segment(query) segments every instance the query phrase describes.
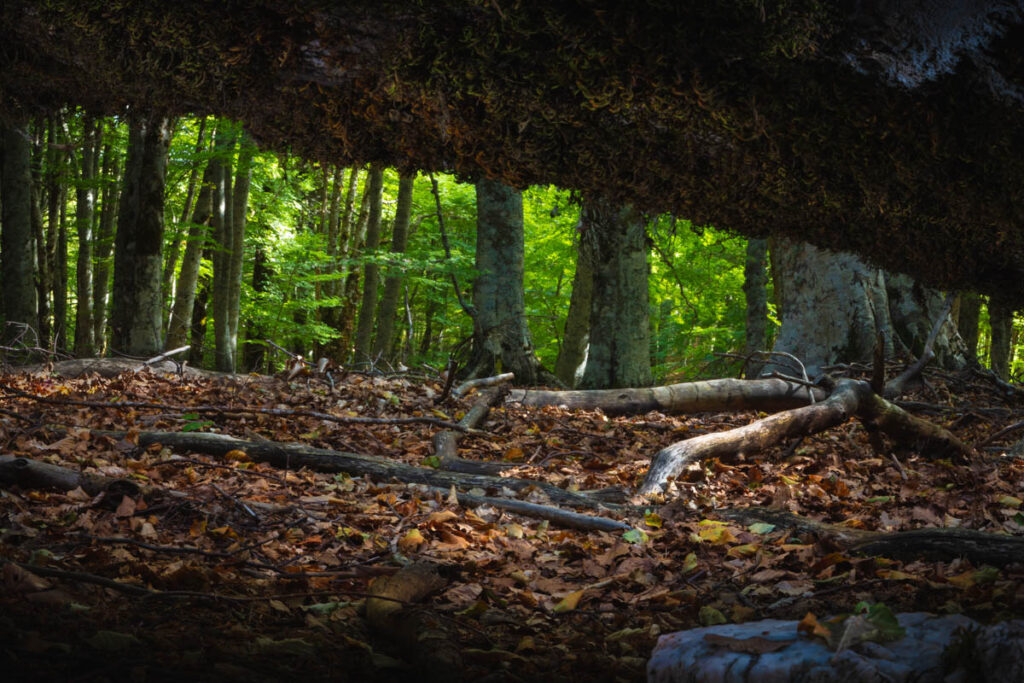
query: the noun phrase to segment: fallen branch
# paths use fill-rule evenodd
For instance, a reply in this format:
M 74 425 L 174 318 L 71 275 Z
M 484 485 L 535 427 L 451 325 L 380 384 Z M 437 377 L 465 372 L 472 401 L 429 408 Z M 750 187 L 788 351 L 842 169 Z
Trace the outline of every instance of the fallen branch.
M 495 376 L 467 380 L 454 389 L 451 393 L 456 398 L 460 398 L 473 389 L 492 387 L 511 382 L 514 378 L 514 373 L 505 373 Z
M 267 463 L 279 468 L 296 469 L 304 467 L 317 471 L 335 473 L 344 472 L 357 476 L 367 476 L 379 481 L 395 479 L 407 483 L 416 483 L 448 490 L 453 486 L 461 490 L 477 488 L 498 491 L 506 489 L 522 493 L 533 490 L 543 494 L 553 503 L 591 509 L 611 509 L 615 507 L 542 481 L 474 474 L 449 472 L 413 466 L 382 457 L 356 454 L 269 441 L 248 441 L 221 434 L 194 432 L 143 432 L 138 434 L 138 445 L 144 448 L 158 443 L 170 448 L 206 453 L 210 455 L 221 456 L 232 450 L 242 450 L 254 461 Z M 124 439 L 126 433 L 93 431 L 93 433 Z
M 716 510 L 712 515 L 745 526 L 758 522 L 766 522 L 802 535 L 811 535 L 828 541 L 846 551 L 862 555 L 873 556 L 879 555 L 899 559 L 919 559 L 923 558 L 947 561 L 963 556 L 976 566 L 987 564 L 1000 567 L 1024 562 L 1024 537 L 955 528 L 929 528 L 890 532 L 869 531 L 816 521 L 781 511 L 761 508 L 747 508 L 728 510 Z
M 627 523 L 602 517 L 587 515 L 564 509 L 516 500 L 461 493 L 456 495 L 459 503 L 466 507 L 478 507 L 488 505 L 496 508 L 508 510 L 522 515 L 546 520 L 558 526 L 586 531 L 597 531 L 618 532 L 631 530 L 633 527 Z M 431 489 L 442 494 L 447 492 L 438 488 Z
M 972 450 L 945 429 L 913 416 L 873 393 L 866 382 L 855 380 L 841 380 L 832 394 L 823 402 L 779 413 L 731 430 L 706 434 L 672 444 L 655 454 L 650 468 L 640 488 L 640 493 L 648 495 L 663 491 L 669 479 L 679 474 L 688 464 L 712 458 L 759 452 L 786 439 L 814 434 L 843 423 L 851 417 L 857 416 L 869 427 L 885 433 L 900 443 L 915 447 L 932 456 L 968 455 Z
M 478 427 L 486 418 L 492 406 L 499 402 L 502 395 L 500 390 L 484 393 L 458 423 L 463 431 L 444 430 L 436 433 L 432 439 L 433 451 L 440 459 L 440 470 L 476 474 L 500 475 L 503 471 L 518 466 L 514 463 L 470 460 L 457 457 L 457 445 L 463 434 Z
M 907 386 L 920 375 L 926 365 L 935 358 L 934 345 L 938 335 L 952 308 L 953 296 L 951 293 L 946 295 L 944 303 L 929 334 L 920 357 L 901 374 L 886 384 L 882 393 L 885 398 L 892 399 L 904 393 Z
M 510 390 L 507 400 L 527 406 L 565 406 L 570 409 L 587 410 L 600 409 L 611 415 L 641 414 L 652 411 L 667 413 L 689 413 L 752 410 L 773 412 L 802 406 L 825 399 L 828 394 L 822 389 L 804 387 L 797 383 L 775 378 L 747 380 L 729 378 L 686 383 L 650 388 L 568 391 Z

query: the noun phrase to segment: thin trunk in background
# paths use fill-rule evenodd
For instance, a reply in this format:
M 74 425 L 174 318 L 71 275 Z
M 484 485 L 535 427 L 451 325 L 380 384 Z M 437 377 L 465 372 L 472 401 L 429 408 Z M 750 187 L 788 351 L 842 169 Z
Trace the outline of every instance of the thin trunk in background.
M 230 357 L 230 372 L 234 372 L 237 365 L 238 335 L 244 248 L 249 194 L 252 175 L 252 162 L 255 151 L 255 144 L 247 134 L 243 133 L 240 138 L 235 182 L 232 190 L 231 237 L 227 291 L 228 302 L 227 309 L 227 351 Z
M 6 344 L 20 338 L 21 343 L 33 346 L 38 343 L 34 332 L 27 332 L 22 325 L 33 328 L 37 323 L 37 314 L 34 263 L 34 244 L 32 223 L 31 142 L 27 120 L 4 123 L 2 172 L 0 176 L 0 202 L 2 206 L 2 229 L 0 233 L 0 276 L 2 276 L 3 306 L 5 325 L 0 337 Z
M 593 265 L 592 240 L 582 238 L 585 225 L 581 221 L 577 226 L 577 256 L 569 307 L 564 328 L 563 339 L 555 365 L 555 373 L 559 380 L 568 387 L 575 387 L 581 377 L 587 357 L 593 289 Z
M 213 208 L 213 192 L 215 175 L 221 172 L 219 162 L 215 159 L 210 159 L 204 172 L 200 188 L 194 207 L 185 249 L 175 288 L 175 297 L 167 330 L 166 350 L 179 348 L 185 344 L 192 325 L 192 311 L 195 302 L 200 269 Z
M 181 252 L 181 243 L 190 232 L 188 224 L 188 219 L 193 210 L 193 202 L 196 197 L 197 183 L 199 177 L 200 163 L 199 158 L 206 143 L 204 136 L 206 125 L 206 117 L 202 116 L 200 120 L 196 143 L 193 153 L 191 167 L 187 184 L 186 194 L 181 213 L 174 227 L 174 232 L 168 248 L 163 269 L 161 290 L 165 302 L 170 302 L 176 296 L 172 287 L 174 280 L 174 275 Z
M 247 340 L 244 346 L 242 366 L 246 372 L 257 372 L 264 368 L 266 356 L 266 348 L 263 342 L 265 335 L 265 330 L 258 320 L 249 322 L 246 336 Z M 268 290 L 273 274 L 269 266 L 269 260 L 265 247 L 257 246 L 255 253 L 253 266 L 252 285 L 255 298 L 254 307 L 259 315 L 262 294 Z
M 94 251 L 95 265 L 93 284 L 93 304 L 94 336 L 98 351 L 104 352 L 106 332 L 108 303 L 112 268 L 111 255 L 113 249 L 121 183 L 119 166 L 120 162 L 119 152 L 108 143 L 104 146 L 102 168 L 101 172 L 100 213 Z
M 37 122 L 34 128 L 32 139 L 31 196 L 31 213 L 32 231 L 35 243 L 35 264 L 36 274 L 35 283 L 37 306 L 37 329 L 39 340 L 39 346 L 45 348 L 49 346 L 52 332 L 51 311 L 49 302 L 52 286 L 52 274 L 42 211 L 44 146 L 45 136 L 44 127 Z
M 57 132 L 61 127 L 60 114 L 52 114 L 47 120 L 46 178 L 47 210 L 47 250 L 52 278 L 53 318 L 53 341 L 55 348 L 62 348 L 66 346 L 67 314 L 67 233 L 64 219 L 66 187 L 62 181 L 66 165 L 62 147 L 57 138 Z
M 363 364 L 374 361 L 370 356 L 370 345 L 377 299 L 379 268 L 375 263 L 366 262 L 363 267 L 363 291 L 356 331 L 353 361 L 357 364 Z M 383 179 L 383 167 L 376 163 L 371 166 L 369 177 L 369 208 L 364 249 L 364 255 L 368 255 L 376 251 L 380 244 Z
M 78 251 L 76 271 L 76 296 L 77 300 L 74 342 L 74 354 L 79 357 L 92 356 L 95 352 L 93 305 L 93 230 L 96 199 L 96 137 L 101 130 L 100 123 L 87 114 L 83 119 L 83 133 L 79 163 L 79 173 L 76 185 L 76 213 L 75 218 L 78 237 Z
M 372 355 L 393 361 L 394 325 L 398 309 L 398 302 L 404 279 L 400 273 L 405 269 L 400 263 L 392 266 L 389 273 L 386 277 L 379 307 L 376 336 Z M 396 212 L 392 233 L 391 254 L 396 255 L 404 255 L 406 248 L 409 230 L 415 173 L 400 175 Z
M 231 372 L 233 365 L 229 328 L 231 249 L 233 243 L 232 190 L 231 163 L 237 137 L 232 133 L 218 134 L 215 144 L 215 153 L 219 158 L 221 170 L 214 178 L 212 225 L 213 229 L 212 261 L 213 269 L 213 281 L 210 293 L 213 319 L 216 369 L 223 372 Z
M 1009 380 L 1012 355 L 1011 339 L 1013 322 L 1013 308 L 1004 302 L 990 299 L 988 307 L 991 332 L 990 367 L 997 376 L 1004 380 Z
M 759 351 L 767 351 L 767 327 L 768 317 L 767 294 L 767 240 L 752 238 L 747 241 L 743 289 L 746 302 L 745 348 L 744 353 L 748 356 Z M 752 358 L 746 362 L 746 377 L 751 378 L 759 376 L 763 364 Z
M 969 362 L 977 363 L 979 336 L 979 326 L 981 303 L 981 298 L 977 293 L 969 292 L 961 292 L 957 318 L 957 327 L 965 346 L 965 353 Z
M 162 347 L 162 294 L 161 289 L 164 197 L 166 164 L 169 136 L 167 119 L 157 116 L 134 113 L 131 117 L 128 150 L 115 244 L 113 297 L 111 317 L 112 347 L 115 351 L 138 356 L 154 356 Z

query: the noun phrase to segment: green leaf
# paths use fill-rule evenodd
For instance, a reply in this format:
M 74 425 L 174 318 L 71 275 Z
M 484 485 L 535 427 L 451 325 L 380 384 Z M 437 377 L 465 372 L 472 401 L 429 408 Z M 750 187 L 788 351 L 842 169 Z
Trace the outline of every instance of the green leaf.
M 623 533 L 623 540 L 633 544 L 640 545 L 645 543 L 648 541 L 648 537 L 646 533 L 640 530 L 633 529 Z
M 751 533 L 762 535 L 772 532 L 776 527 L 776 525 L 760 522 L 749 525 L 747 528 Z
M 431 467 L 429 468 L 439 469 L 441 465 L 441 458 L 436 455 L 426 456 L 421 462 L 421 465 L 425 467 Z

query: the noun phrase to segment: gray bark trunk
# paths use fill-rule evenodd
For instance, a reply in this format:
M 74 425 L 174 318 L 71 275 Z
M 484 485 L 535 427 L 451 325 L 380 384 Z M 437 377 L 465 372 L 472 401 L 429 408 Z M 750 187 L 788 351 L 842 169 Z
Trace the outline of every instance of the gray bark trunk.
M 921 285 L 908 276 L 895 273 L 885 273 L 887 299 L 889 303 L 889 314 L 894 332 L 903 346 L 909 349 L 915 358 L 920 358 L 929 334 L 945 305 L 945 296 L 938 291 Z M 958 333 L 955 319 L 950 314 L 945 320 L 932 346 L 937 365 L 948 369 L 962 367 L 966 361 L 963 342 Z
M 373 361 L 369 354 L 376 307 L 379 275 L 379 267 L 373 263 L 366 263 L 363 268 L 363 290 L 357 325 L 353 361 L 358 364 L 362 364 Z M 369 195 L 369 203 L 364 252 L 368 254 L 373 252 L 379 247 L 381 232 L 381 207 L 383 184 L 383 167 L 376 163 L 371 166 L 367 191 Z
M 166 349 L 178 348 L 185 344 L 190 330 L 200 267 L 212 209 L 214 175 L 219 172 L 219 165 L 212 159 L 205 169 L 200 190 L 194 208 L 181 266 L 175 287 L 175 296 L 168 327 Z
M 0 267 L 2 271 L 3 311 L 6 325 L 0 337 L 6 342 L 18 337 L 25 329 L 11 324 L 34 326 L 37 322 L 37 312 L 34 276 L 34 244 L 31 217 L 32 196 L 31 175 L 31 148 L 27 122 L 9 123 L 3 127 L 3 149 L 2 180 L 0 184 L 0 201 L 2 205 L 2 232 L 0 236 Z M 24 340 L 34 345 L 35 340 L 31 335 Z
M 399 262 L 391 267 L 391 272 L 385 280 L 383 292 L 379 308 L 377 330 L 373 353 L 375 357 L 381 357 L 393 361 L 394 323 L 397 314 L 399 297 L 404 279 L 400 273 L 405 269 Z M 396 255 L 405 254 L 411 213 L 415 174 L 401 175 L 399 183 L 396 212 L 392 234 L 391 254 Z
M 1000 379 L 1008 380 L 1010 375 L 1010 366 L 1012 358 L 1011 340 L 1013 316 L 1013 309 L 1003 302 L 990 300 L 988 307 L 991 331 L 990 367 Z
M 979 335 L 979 326 L 981 299 L 977 293 L 969 292 L 963 292 L 960 296 L 960 301 L 957 319 L 957 327 L 964 344 L 966 358 L 977 363 Z
M 40 347 L 47 348 L 50 344 L 52 330 L 49 300 L 52 284 L 52 273 L 48 251 L 46 233 L 43 222 L 42 207 L 44 136 L 38 124 L 32 139 L 31 150 L 32 157 L 31 176 L 31 219 L 35 250 L 34 254 L 36 274 L 35 283 L 37 307 L 37 328 Z
M 745 354 L 749 356 L 756 351 L 767 351 L 767 326 L 768 318 L 767 295 L 767 239 L 750 239 L 747 244 L 743 286 L 746 302 Z M 746 366 L 746 374 L 748 378 L 755 377 L 760 373 L 763 363 L 750 359 Z
M 95 265 L 93 284 L 93 303 L 94 337 L 99 352 L 105 350 L 105 342 L 111 270 L 111 255 L 114 244 L 116 221 L 120 193 L 119 188 L 121 183 L 118 154 L 110 144 L 104 147 L 101 177 L 102 184 L 99 227 L 94 249 Z
M 136 114 L 131 119 L 127 162 L 115 242 L 113 299 L 111 320 L 113 349 L 130 355 L 153 356 L 162 349 L 162 293 L 161 288 L 164 197 L 167 149 L 169 144 L 169 133 L 166 119 Z
M 65 187 L 61 182 L 62 167 L 65 162 L 56 133 L 61 126 L 59 115 L 52 115 L 47 122 L 47 146 L 48 240 L 47 247 L 52 275 L 53 301 L 53 314 L 54 318 L 53 337 L 55 348 L 62 348 L 66 345 L 67 315 L 67 232 L 64 220 L 65 202 Z
M 218 134 L 215 146 L 220 168 L 214 179 L 212 224 L 214 240 L 212 256 L 213 266 L 213 285 L 210 293 L 212 302 L 216 369 L 223 372 L 231 372 L 233 365 L 228 321 L 229 315 L 231 252 L 233 236 L 231 157 L 235 146 L 236 138 L 232 133 Z
M 162 290 L 165 301 L 172 301 L 175 296 L 175 291 L 172 287 L 174 280 L 174 274 L 181 252 L 181 245 L 183 240 L 189 234 L 188 219 L 193 210 L 193 202 L 196 196 L 200 165 L 198 159 L 205 144 L 204 136 L 206 124 L 205 115 L 200 121 L 195 148 L 193 152 L 193 160 L 181 214 L 176 226 L 174 236 L 168 248 L 168 253 L 165 260 L 162 278 Z
M 593 265 L 592 240 L 582 238 L 582 222 L 577 228 L 577 257 L 569 308 L 565 324 L 562 344 L 555 364 L 555 373 L 559 380 L 568 387 L 575 387 L 581 378 L 587 358 L 587 350 L 589 338 L 593 288 Z
M 615 206 L 604 200 L 594 200 L 583 206 L 583 239 L 592 240 L 594 271 L 594 279 L 590 323 L 590 330 L 600 330 L 600 334 L 591 334 L 586 366 L 580 386 L 589 389 L 645 386 L 651 383 L 649 314 L 648 305 L 648 249 L 644 222 L 635 210 L 627 206 Z
M 76 356 L 83 357 L 93 356 L 95 349 L 92 290 L 93 286 L 93 225 L 96 197 L 96 183 L 95 137 L 98 126 L 91 117 L 85 116 L 83 122 L 83 137 L 81 150 L 79 182 L 76 188 L 76 224 L 78 235 L 78 252 L 76 274 L 76 289 L 77 299 L 74 350 Z
M 238 334 L 244 249 L 248 201 L 252 175 L 252 162 L 255 151 L 254 143 L 248 135 L 243 134 L 240 140 L 240 148 L 234 185 L 232 192 L 231 231 L 231 251 L 229 255 L 227 319 L 227 351 L 230 356 L 230 372 L 234 372 L 237 364 Z

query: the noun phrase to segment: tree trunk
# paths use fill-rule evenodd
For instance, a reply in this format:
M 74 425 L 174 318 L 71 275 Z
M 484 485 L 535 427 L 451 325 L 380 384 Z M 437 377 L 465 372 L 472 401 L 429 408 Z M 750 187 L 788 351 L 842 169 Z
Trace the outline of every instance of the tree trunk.
M 250 321 L 249 327 L 247 331 L 247 342 L 244 347 L 243 358 L 243 367 L 250 372 L 259 372 L 265 362 L 266 350 L 263 341 L 265 331 L 259 322 Z M 267 290 L 271 280 L 272 272 L 268 264 L 269 260 L 266 251 L 262 246 L 258 246 L 255 254 L 253 268 L 252 285 L 258 307 L 261 302 L 261 294 Z
M 583 238 L 584 225 L 580 223 L 577 227 L 577 256 L 569 307 L 565 324 L 562 344 L 555 364 L 555 374 L 562 383 L 569 387 L 575 387 L 581 378 L 587 358 L 594 277 L 593 272 L 593 240 Z
M 404 279 L 400 273 L 406 269 L 399 260 L 390 267 L 391 271 L 385 281 L 379 308 L 376 336 L 373 352 L 373 356 L 393 361 L 394 323 L 397 313 L 399 296 L 401 292 Z M 409 228 L 415 177 L 415 173 L 400 176 L 396 213 L 392 233 L 391 254 L 400 255 L 405 253 Z
M 767 326 L 768 318 L 767 295 L 767 239 L 749 239 L 747 243 L 743 288 L 746 302 L 745 353 L 748 357 L 755 352 L 767 350 Z M 750 378 L 758 376 L 764 363 L 751 358 L 746 365 L 746 376 Z
M 166 350 L 178 348 L 185 344 L 192 322 L 192 312 L 195 300 L 201 262 L 213 207 L 213 190 L 215 174 L 220 173 L 219 164 L 212 158 L 204 171 L 202 183 L 193 212 L 181 266 L 175 288 L 175 296 L 167 331 Z
M 232 192 L 231 231 L 231 247 L 227 285 L 228 289 L 227 322 L 227 351 L 230 357 L 230 369 L 224 371 L 235 372 L 237 362 L 238 334 L 244 248 L 248 202 L 252 173 L 252 161 L 255 150 L 254 143 L 248 135 L 243 134 L 240 139 L 240 148 L 234 185 Z
M 1011 340 L 1014 310 L 1007 303 L 990 299 L 989 304 L 989 314 L 991 334 L 990 367 L 1000 379 L 1009 380 L 1012 355 Z
M 151 115 L 145 117 L 137 113 L 131 117 L 127 161 L 115 243 L 113 300 L 111 320 L 113 349 L 130 355 L 153 356 L 162 349 L 162 294 L 161 290 L 164 195 L 166 162 L 169 139 L 167 120 Z
M 104 147 L 101 176 L 102 188 L 100 195 L 100 217 L 94 251 L 95 267 L 93 282 L 93 303 L 94 337 L 98 351 L 104 351 L 107 321 L 107 315 L 111 270 L 111 255 L 114 245 L 116 221 L 120 193 L 119 189 L 121 184 L 118 153 L 109 143 Z
M 212 225 L 214 242 L 212 250 L 213 274 L 213 283 L 210 294 L 213 312 L 215 355 L 215 369 L 224 372 L 231 372 L 233 365 L 228 321 L 230 305 L 230 277 L 233 237 L 231 158 L 237 137 L 230 131 L 218 132 L 215 148 L 220 167 L 214 178 Z
M 960 302 L 957 319 L 957 327 L 965 347 L 965 355 L 969 362 L 977 363 L 979 335 L 979 325 L 981 302 L 981 298 L 977 293 L 969 292 L 962 292 L 960 296 Z
M 379 268 L 376 264 L 367 262 L 363 267 L 363 291 L 356 332 L 353 360 L 359 365 L 374 361 L 370 356 L 370 345 L 377 299 Z M 364 249 L 364 255 L 370 255 L 379 247 L 381 222 L 381 207 L 383 184 L 383 167 L 376 163 L 371 166 L 369 180 L 369 208 Z
M 45 348 L 49 346 L 52 332 L 51 315 L 49 300 L 52 288 L 52 273 L 47 245 L 47 239 L 43 221 L 42 207 L 44 144 L 45 137 L 41 127 L 37 123 L 32 142 L 31 193 L 31 216 L 32 228 L 35 244 L 35 264 L 36 274 L 35 283 L 37 307 L 37 329 L 39 340 L 39 346 Z
M 829 252 L 806 244 L 777 239 L 773 243 L 773 262 L 776 288 L 779 292 L 782 324 L 773 350 L 792 354 L 803 362 L 810 377 L 817 375 L 825 365 L 871 361 L 878 337 L 882 338 L 886 356 L 892 356 L 896 350 L 919 355 L 937 318 L 945 309 L 942 295 L 919 285 L 906 276 L 888 273 L 869 266 L 853 254 Z M 943 367 L 954 368 L 963 365 L 963 353 L 952 320 L 943 323 L 932 349 Z M 801 373 L 789 360 L 774 359 L 769 367 L 790 374 Z
M 207 312 L 210 295 L 210 280 L 207 275 L 198 283 L 191 314 L 189 341 L 189 349 L 188 362 L 195 367 L 203 366 L 208 317 Z
M 185 198 L 180 217 L 175 228 L 175 232 L 168 249 L 163 270 L 162 281 L 162 291 L 165 302 L 172 301 L 175 297 L 175 292 L 172 288 L 174 280 L 174 274 L 181 251 L 181 244 L 186 235 L 191 232 L 188 226 L 188 219 L 193 211 L 193 202 L 196 197 L 197 186 L 200 165 L 198 159 L 203 150 L 205 143 L 204 136 L 207 116 L 201 117 L 188 180 Z
M 64 219 L 66 191 L 65 187 L 61 182 L 62 168 L 65 162 L 57 136 L 61 123 L 58 115 L 52 115 L 47 119 L 47 218 L 48 222 L 47 251 L 49 255 L 53 290 L 53 342 L 55 348 L 62 348 L 66 345 L 67 315 L 67 232 Z
M 26 331 L 21 325 L 32 327 L 37 323 L 37 312 L 34 273 L 34 244 L 32 224 L 31 147 L 27 123 L 23 121 L 7 123 L 3 128 L 3 151 L 2 174 L 0 178 L 0 202 L 2 206 L 2 229 L 0 237 L 0 268 L 2 272 L 3 310 L 6 325 L 0 337 L 6 344 L 20 337 Z M 24 341 L 35 346 L 35 335 L 29 335 Z
M 530 332 L 526 322 L 523 284 L 524 272 L 524 245 L 522 193 L 495 181 L 481 180 L 476 183 L 477 214 L 476 265 L 478 273 L 473 289 L 473 305 L 475 309 L 473 351 L 468 366 L 461 376 L 466 379 L 494 375 L 499 360 L 503 371 L 514 372 L 517 384 L 536 385 L 538 365 L 533 349 Z
M 79 357 L 88 357 L 94 355 L 95 351 L 93 308 L 93 226 L 96 198 L 96 159 L 95 138 L 100 125 L 89 116 L 83 116 L 83 135 L 81 148 L 79 181 L 76 187 L 76 224 L 78 235 L 78 252 L 76 274 L 76 290 L 77 300 L 74 345 L 74 354 Z
M 605 200 L 594 200 L 584 205 L 582 239 L 592 240 L 594 271 L 594 281 L 590 322 L 590 330 L 601 330 L 599 335 L 591 334 L 586 366 L 580 386 L 590 389 L 644 386 L 651 384 L 648 296 L 648 250 L 644 221 L 631 206 L 616 207 Z

